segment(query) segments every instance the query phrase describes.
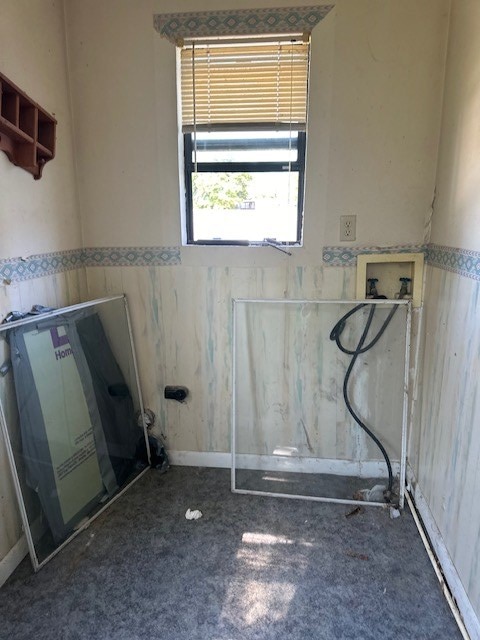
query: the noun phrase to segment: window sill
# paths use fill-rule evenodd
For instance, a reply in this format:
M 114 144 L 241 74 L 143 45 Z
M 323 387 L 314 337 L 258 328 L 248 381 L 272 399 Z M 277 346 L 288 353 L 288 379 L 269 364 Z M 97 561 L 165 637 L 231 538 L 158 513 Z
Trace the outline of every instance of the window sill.
M 181 246 L 188 247 L 226 247 L 224 246 L 255 248 L 268 247 L 284 249 L 288 250 L 297 248 L 302 248 L 304 245 L 296 242 L 292 243 L 280 243 L 266 241 L 220 240 L 200 240 L 202 241 L 186 242 Z

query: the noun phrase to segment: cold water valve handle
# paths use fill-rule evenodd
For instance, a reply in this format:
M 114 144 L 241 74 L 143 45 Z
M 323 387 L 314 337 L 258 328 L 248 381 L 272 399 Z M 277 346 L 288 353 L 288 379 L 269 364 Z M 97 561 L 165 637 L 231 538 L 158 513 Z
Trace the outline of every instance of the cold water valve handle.
M 411 278 L 406 277 L 402 277 L 398 280 L 402 283 L 398 296 L 398 298 L 401 299 L 408 295 L 408 288 L 410 281 L 411 283 Z
M 378 292 L 376 286 L 377 281 L 378 283 L 378 278 L 368 278 L 369 289 L 367 297 L 372 298 L 376 298 L 374 297 L 378 296 Z

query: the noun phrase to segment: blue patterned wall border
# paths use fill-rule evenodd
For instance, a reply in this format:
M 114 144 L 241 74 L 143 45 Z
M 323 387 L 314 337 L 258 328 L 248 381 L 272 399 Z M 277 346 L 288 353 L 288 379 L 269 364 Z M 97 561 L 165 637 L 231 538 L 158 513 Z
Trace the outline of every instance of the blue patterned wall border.
M 88 248 L 84 250 L 84 265 L 89 267 L 102 266 L 162 266 L 177 265 L 181 263 L 180 247 L 153 247 L 104 247 Z
M 26 258 L 9 258 L 0 260 L 0 280 L 24 281 L 84 267 L 131 266 L 168 266 L 181 264 L 180 247 L 156 247 L 104 247 L 68 250 L 64 251 L 33 255 Z M 459 274 L 480 281 L 480 252 L 476 251 L 431 244 L 427 246 L 415 244 L 384 247 L 362 246 L 356 247 L 332 246 L 323 248 L 323 266 L 346 267 L 355 267 L 358 254 L 399 253 L 425 253 L 427 264 Z
M 476 251 L 430 244 L 428 245 L 403 245 L 384 247 L 361 246 L 357 247 L 333 246 L 323 248 L 323 261 L 325 266 L 355 267 L 357 256 L 361 254 L 400 253 L 425 253 L 426 263 L 432 266 L 450 271 L 476 280 L 480 280 L 480 252 Z
M 480 252 L 476 251 L 437 245 L 429 243 L 426 254 L 426 261 L 429 265 L 450 271 L 460 275 L 480 281 Z
M 97 248 L 76 249 L 42 254 L 33 255 L 26 257 L 0 259 L 0 281 L 23 281 L 43 277 L 83 267 L 128 266 L 161 266 L 176 265 L 181 264 L 180 247 L 101 247 Z
M 77 249 L 34 255 L 23 258 L 9 258 L 0 260 L 0 280 L 7 281 L 22 281 L 54 274 L 83 267 L 83 250 Z
M 309 32 L 327 15 L 335 5 L 326 5 L 291 7 L 216 11 L 154 14 L 154 28 L 164 37 L 176 45 L 182 45 L 185 38 L 191 38 L 239 35 L 258 35 L 278 33 Z
M 421 253 L 426 251 L 426 245 L 412 244 L 410 245 L 401 245 L 385 247 L 373 246 L 357 246 L 353 247 L 337 246 L 328 246 L 323 248 L 323 261 L 325 266 L 344 266 L 355 267 L 358 254 L 372 254 L 395 253 Z

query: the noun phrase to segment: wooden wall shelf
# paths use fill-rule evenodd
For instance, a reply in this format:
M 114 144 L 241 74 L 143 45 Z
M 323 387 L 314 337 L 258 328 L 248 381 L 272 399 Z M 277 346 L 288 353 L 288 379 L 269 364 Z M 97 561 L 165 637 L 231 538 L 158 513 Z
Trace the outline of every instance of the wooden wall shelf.
M 11 81 L 0 73 L 0 150 L 4 151 L 11 162 L 32 174 L 35 180 L 41 177 L 44 165 L 55 156 L 56 124 L 56 119 L 30 98 Z

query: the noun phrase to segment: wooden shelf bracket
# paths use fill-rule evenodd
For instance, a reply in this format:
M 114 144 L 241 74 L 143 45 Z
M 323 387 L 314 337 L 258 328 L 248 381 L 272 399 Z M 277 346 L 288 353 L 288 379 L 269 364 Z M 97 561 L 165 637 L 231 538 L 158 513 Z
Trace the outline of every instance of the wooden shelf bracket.
M 44 165 L 55 156 L 56 129 L 57 120 L 30 98 L 11 81 L 0 72 L 0 150 L 5 152 L 10 161 L 15 165 L 31 173 L 36 180 L 41 178 Z

